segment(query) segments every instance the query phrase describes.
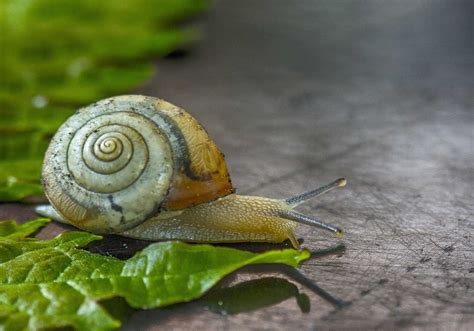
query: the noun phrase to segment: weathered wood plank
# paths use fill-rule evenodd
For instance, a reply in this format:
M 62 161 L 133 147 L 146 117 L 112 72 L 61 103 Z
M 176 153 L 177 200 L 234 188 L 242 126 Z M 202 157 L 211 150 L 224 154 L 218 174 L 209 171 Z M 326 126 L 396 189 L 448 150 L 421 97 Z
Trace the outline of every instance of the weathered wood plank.
M 330 256 L 311 260 L 302 266 L 301 273 L 313 283 L 312 291 L 276 269 L 249 268 L 226 279 L 225 285 L 265 276 L 288 278 L 310 297 L 312 310 L 303 315 L 293 299 L 257 311 L 226 317 L 208 311 L 202 301 L 167 309 L 135 313 L 125 325 L 126 330 L 180 330 L 195 329 L 214 330 L 415 329 L 470 329 L 474 328 L 473 166 L 474 156 L 472 78 L 473 47 L 468 28 L 472 3 L 467 1 L 352 1 L 344 2 L 322 1 L 221 1 L 205 20 L 206 38 L 189 57 L 159 61 L 157 77 L 136 92 L 162 97 L 185 108 L 200 119 L 226 155 L 234 183 L 240 192 L 277 197 L 287 197 L 342 176 L 348 177 L 349 186 L 301 207 L 301 211 L 345 228 L 346 253 L 341 257 Z M 314 229 L 300 226 L 298 232 L 307 248 L 314 250 L 340 243 Z M 144 244 L 112 238 L 96 249 L 119 255 Z M 25 219 L 32 216 L 31 210 L 23 206 L 2 205 L 0 215 Z M 51 225 L 40 235 L 49 236 L 63 230 L 60 225 Z M 330 300 L 340 300 L 351 304 L 339 308 Z

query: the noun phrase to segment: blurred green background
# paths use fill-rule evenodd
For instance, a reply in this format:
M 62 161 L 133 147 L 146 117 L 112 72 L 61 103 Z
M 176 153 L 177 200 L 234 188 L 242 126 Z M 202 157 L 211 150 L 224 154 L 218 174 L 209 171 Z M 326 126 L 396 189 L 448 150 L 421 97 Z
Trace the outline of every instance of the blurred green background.
M 184 44 L 199 38 L 199 31 L 182 23 L 207 9 L 211 2 L 204 0 L 132 0 L 110 1 L 83 0 L 79 1 L 49 0 L 0 0 L 0 201 L 15 201 L 42 194 L 40 175 L 43 155 L 52 136 L 61 123 L 79 107 L 109 96 L 126 93 L 142 83 L 151 76 L 153 69 L 152 59 L 169 54 Z

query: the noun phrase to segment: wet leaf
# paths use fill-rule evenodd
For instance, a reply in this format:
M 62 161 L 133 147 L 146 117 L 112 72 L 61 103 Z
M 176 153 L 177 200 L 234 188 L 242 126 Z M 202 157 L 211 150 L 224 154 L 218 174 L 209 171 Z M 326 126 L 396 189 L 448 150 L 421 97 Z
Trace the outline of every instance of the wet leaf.
M 18 225 L 17 232 L 24 233 L 15 239 L 11 239 L 15 232 L 10 229 L 4 232 L 8 235 L 0 237 L 0 310 L 0 326 L 7 330 L 56 328 L 69 326 L 81 330 L 110 330 L 120 326 L 120 322 L 98 302 L 120 296 L 132 307 L 145 309 L 165 306 L 180 302 L 186 302 L 200 297 L 226 275 L 246 265 L 261 263 L 280 263 L 295 266 L 309 257 L 309 252 L 290 249 L 257 254 L 234 249 L 207 245 L 192 245 L 179 242 L 167 242 L 151 244 L 128 260 L 122 260 L 85 251 L 79 248 L 101 237 L 89 233 L 74 231 L 66 232 L 51 240 L 17 239 L 24 236 L 25 228 Z M 11 227 L 10 221 L 5 227 Z M 36 224 L 32 228 L 38 227 L 38 220 Z

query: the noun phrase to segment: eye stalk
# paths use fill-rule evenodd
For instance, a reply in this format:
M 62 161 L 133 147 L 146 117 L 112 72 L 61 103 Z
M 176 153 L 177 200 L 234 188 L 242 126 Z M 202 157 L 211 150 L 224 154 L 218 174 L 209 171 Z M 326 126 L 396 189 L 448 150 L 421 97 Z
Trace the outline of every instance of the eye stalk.
M 317 227 L 323 229 L 332 233 L 335 237 L 340 238 L 343 236 L 343 230 L 339 228 L 329 224 L 324 223 L 316 219 L 306 215 L 297 212 L 292 209 L 301 204 L 311 199 L 321 195 L 330 191 L 336 188 L 343 187 L 347 184 L 346 178 L 340 178 L 332 182 L 319 188 L 303 193 L 285 200 L 285 201 L 290 208 L 289 210 L 280 211 L 280 217 L 304 224 Z
M 328 184 L 313 190 L 308 191 L 285 200 L 287 204 L 291 206 L 291 207 L 295 207 L 307 201 L 308 200 L 321 195 L 330 191 L 336 188 L 341 188 L 347 185 L 347 181 L 345 178 L 340 178 Z

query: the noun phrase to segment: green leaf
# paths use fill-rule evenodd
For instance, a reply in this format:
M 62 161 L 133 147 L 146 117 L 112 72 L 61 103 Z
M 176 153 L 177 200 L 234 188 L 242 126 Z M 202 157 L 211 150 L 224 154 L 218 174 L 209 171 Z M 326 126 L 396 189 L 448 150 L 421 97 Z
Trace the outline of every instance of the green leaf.
M 90 0 L 74 1 L 52 0 L 1 0 L 0 6 L 0 201 L 16 201 L 32 195 L 42 194 L 40 174 L 42 159 L 50 139 L 61 123 L 79 107 L 116 94 L 123 94 L 138 86 L 151 77 L 153 70 L 153 59 L 167 54 L 184 44 L 197 39 L 200 35 L 195 29 L 185 27 L 179 23 L 205 10 L 211 2 L 207 0 L 137 0 L 103 1 Z M 17 163 L 21 168 L 15 167 L 13 163 Z
M 17 225 L 15 221 L 11 220 L 12 221 L 4 221 L 0 222 L 0 240 L 5 239 L 17 239 L 24 238 L 34 233 L 51 221 L 48 219 L 38 219 L 19 225 Z
M 268 252 L 257 254 L 239 250 L 208 245 L 192 245 L 179 242 L 166 242 L 152 244 L 126 261 L 91 253 L 78 248 L 101 238 L 88 233 L 74 231 L 64 233 L 51 240 L 13 240 L 8 237 L 0 237 L 0 310 L 7 313 L 0 313 L 0 326 L 6 330 L 51 328 L 71 326 L 79 330 L 109 330 L 119 327 L 120 323 L 100 305 L 99 301 L 116 297 L 123 297 L 131 307 L 146 309 L 165 306 L 180 302 L 186 302 L 200 297 L 226 275 L 246 265 L 260 263 L 280 263 L 295 266 L 309 257 L 309 252 L 290 249 Z
M 28 196 L 43 194 L 43 190 L 39 181 L 42 159 L 30 160 L 12 160 L 5 156 L 5 160 L 0 160 L 0 201 L 16 201 Z M 17 140 L 16 145 L 20 144 Z M 11 145 L 15 145 L 14 141 Z

